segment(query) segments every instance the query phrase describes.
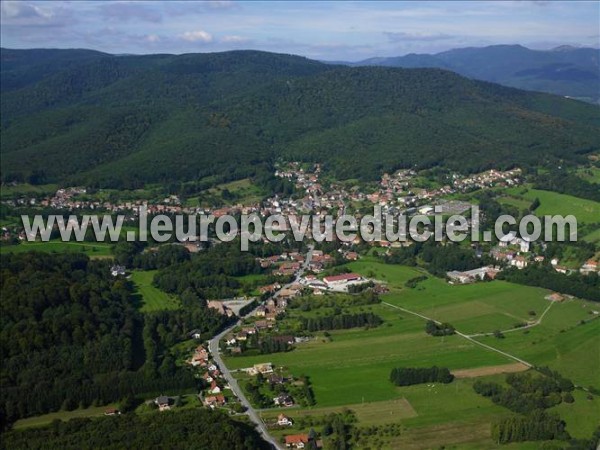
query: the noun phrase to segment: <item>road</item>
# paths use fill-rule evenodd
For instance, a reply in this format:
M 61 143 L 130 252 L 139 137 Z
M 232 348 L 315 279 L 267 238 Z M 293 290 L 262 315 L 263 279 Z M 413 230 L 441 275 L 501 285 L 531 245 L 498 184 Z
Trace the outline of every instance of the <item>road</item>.
M 215 363 L 219 368 L 223 376 L 231 388 L 232 392 L 237 396 L 241 403 L 246 409 L 246 413 L 250 419 L 256 426 L 263 439 L 269 443 L 276 449 L 280 449 L 283 447 L 269 433 L 264 423 L 261 419 L 258 413 L 248 400 L 239 385 L 237 381 L 225 364 L 220 353 L 219 342 L 226 335 L 234 328 L 241 323 L 242 317 L 239 321 L 212 338 L 209 342 L 209 350 Z M 274 293 L 273 298 L 276 298 L 282 290 L 287 288 L 293 284 L 297 283 L 308 267 L 312 258 L 314 247 L 309 244 L 307 254 L 304 263 L 299 271 L 297 272 L 296 277 L 292 282 L 287 284 Z M 253 310 L 243 317 L 254 315 L 255 310 Z

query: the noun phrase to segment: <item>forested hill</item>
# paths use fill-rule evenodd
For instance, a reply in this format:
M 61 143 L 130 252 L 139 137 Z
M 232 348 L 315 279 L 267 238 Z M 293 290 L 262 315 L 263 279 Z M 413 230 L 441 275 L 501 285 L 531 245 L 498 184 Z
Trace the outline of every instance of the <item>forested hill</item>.
M 408 68 L 423 67 L 448 69 L 465 76 L 518 88 L 538 91 L 579 98 L 598 104 L 600 103 L 600 49 L 563 46 L 550 50 L 534 50 L 518 45 L 493 45 L 485 47 L 474 47 L 454 49 L 435 54 L 410 54 L 398 57 L 371 58 L 360 62 L 346 64 L 354 66 L 371 65 Z
M 581 102 L 469 80 L 442 69 L 407 69 L 376 67 L 353 68 L 328 65 L 297 56 L 251 51 L 178 55 L 116 56 L 86 51 L 2 50 L 2 100 L 1 104 L 2 174 L 3 181 L 56 182 L 131 188 L 149 182 L 195 179 L 226 174 L 230 179 L 250 176 L 279 157 L 323 162 L 327 170 L 340 177 L 374 179 L 383 171 L 410 166 L 427 167 L 441 163 L 461 171 L 563 160 L 575 162 L 600 149 L 600 108 Z

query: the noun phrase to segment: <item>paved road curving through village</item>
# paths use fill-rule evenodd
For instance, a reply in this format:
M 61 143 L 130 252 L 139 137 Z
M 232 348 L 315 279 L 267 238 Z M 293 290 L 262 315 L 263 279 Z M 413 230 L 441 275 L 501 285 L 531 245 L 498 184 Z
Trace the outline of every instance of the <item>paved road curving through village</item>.
M 251 404 L 246 397 L 235 378 L 225 364 L 220 353 L 219 343 L 221 339 L 240 323 L 241 319 L 240 320 L 212 338 L 209 342 L 209 350 L 215 363 L 219 368 L 223 376 L 231 388 L 232 392 L 239 398 L 240 402 L 246 409 L 246 413 L 250 419 L 256 426 L 263 439 L 269 443 L 276 449 L 282 449 L 281 444 L 269 434 L 267 428 L 256 410 Z M 298 282 L 300 278 L 308 267 L 312 258 L 314 247 L 310 245 L 303 265 L 297 273 L 294 281 L 284 286 L 273 295 L 275 299 L 281 291 Z M 245 317 L 253 315 L 256 310 L 252 310 Z

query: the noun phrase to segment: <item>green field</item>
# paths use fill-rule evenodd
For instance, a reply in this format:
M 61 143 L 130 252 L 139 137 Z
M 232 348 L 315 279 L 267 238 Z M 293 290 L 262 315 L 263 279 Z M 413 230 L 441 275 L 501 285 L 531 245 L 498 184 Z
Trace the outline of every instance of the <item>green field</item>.
M 33 185 L 26 183 L 22 184 L 13 185 L 7 184 L 3 184 L 0 188 L 0 198 L 11 198 L 20 196 L 24 196 L 33 194 L 40 195 L 47 195 L 54 194 L 57 190 L 59 186 L 55 184 L 37 185 Z
M 13 424 L 13 428 L 18 429 L 48 425 L 55 420 L 60 420 L 67 421 L 71 419 L 78 418 L 95 417 L 102 416 L 108 408 L 114 408 L 118 406 L 115 404 L 108 404 L 110 405 L 95 407 L 82 408 L 71 411 L 60 411 L 43 415 L 33 417 L 19 420 Z
M 306 375 L 310 377 L 319 406 L 338 406 L 356 403 L 388 400 L 400 397 L 395 387 L 387 381 L 391 369 L 399 365 L 414 366 L 426 366 L 436 364 L 454 369 L 459 369 L 502 364 L 512 362 L 507 358 L 484 349 L 456 335 L 438 339 L 424 334 L 424 320 L 400 312 L 385 305 L 376 305 L 368 307 L 352 307 L 368 309 L 385 320 L 384 324 L 374 329 L 366 330 L 361 328 L 330 332 L 333 341 L 322 338 L 300 345 L 292 352 L 258 356 L 232 357 L 227 360 L 227 366 L 232 369 L 248 367 L 266 361 L 288 368 L 295 375 Z
M 596 243 L 600 242 L 600 226 L 599 228 L 587 234 L 583 237 L 583 240 L 589 242 Z
M 131 279 L 134 283 L 141 298 L 141 306 L 140 310 L 143 312 L 149 312 L 161 310 L 171 310 L 178 309 L 180 306 L 179 300 L 174 296 L 168 294 L 152 285 L 153 278 L 156 271 L 134 271 L 131 276 Z
M 265 192 L 257 186 L 252 184 L 250 179 L 247 178 L 218 185 L 201 193 L 197 196 L 193 196 L 187 199 L 186 204 L 188 206 L 206 205 L 209 199 L 215 200 L 217 204 L 224 204 L 228 205 L 237 204 L 251 204 L 256 203 L 264 198 Z
M 47 253 L 55 252 L 59 253 L 66 252 L 82 252 L 93 258 L 103 258 L 110 257 L 112 253 L 112 244 L 105 243 L 85 242 L 70 242 L 56 241 L 42 242 L 38 241 L 34 242 L 27 242 L 25 241 L 18 245 L 6 245 L 0 246 L 0 253 L 19 253 L 31 251 L 49 252 Z
M 398 287 L 382 297 L 384 301 L 419 313 L 437 320 L 451 323 L 460 331 L 467 334 L 490 333 L 494 331 L 511 329 L 517 324 L 538 318 L 550 304 L 544 297 L 550 292 L 544 289 L 519 285 L 501 281 L 453 286 L 438 278 L 431 277 L 414 288 L 398 290 L 399 283 L 391 283 Z M 592 385 L 600 388 L 600 381 L 597 375 L 600 371 L 600 320 L 596 320 L 593 311 L 600 311 L 600 304 L 575 299 L 553 304 L 540 324 L 525 331 L 517 331 L 505 334 L 505 340 L 492 337 L 477 338 L 487 344 L 499 348 L 537 365 L 547 365 L 572 378 L 575 383 L 585 386 Z M 380 270 L 381 263 L 372 263 L 368 266 L 374 271 Z M 529 317 L 529 311 L 535 311 L 537 316 Z M 584 325 L 579 325 L 582 320 L 591 322 Z
M 549 191 L 530 189 L 523 187 L 516 187 L 505 190 L 506 192 L 514 196 L 527 200 L 530 204 L 535 198 L 539 199 L 541 203 L 539 208 L 535 210 L 536 215 L 563 215 L 574 214 L 579 223 L 594 223 L 598 222 L 600 215 L 600 203 L 572 196 Z
M 582 168 L 577 170 L 576 174 L 583 179 L 591 183 L 600 184 L 600 167 L 591 166 L 591 167 Z
M 478 283 L 466 285 L 451 285 L 440 279 L 431 277 L 414 289 L 407 289 L 399 293 L 393 293 L 385 297 L 386 302 L 406 308 L 437 320 L 451 323 L 460 331 L 468 334 L 485 333 L 492 332 L 497 329 L 508 329 L 519 323 L 527 322 L 530 318 L 527 313 L 532 310 L 540 314 L 550 303 L 543 298 L 550 292 L 543 289 L 517 285 L 501 281 L 497 281 L 490 283 Z
M 348 408 L 355 412 L 360 427 L 400 421 L 404 430 L 401 436 L 388 439 L 381 448 L 435 448 L 443 444 L 448 448 L 499 449 L 490 439 L 490 422 L 511 412 L 474 393 L 472 386 L 474 379 L 458 379 L 448 385 L 420 385 L 398 388 L 387 381 L 391 368 L 398 366 L 443 366 L 452 369 L 487 367 L 515 362 L 508 357 L 477 345 L 458 335 L 435 338 L 424 333 L 425 320 L 383 304 L 344 308 L 370 310 L 384 319 L 385 323 L 377 328 L 332 331 L 330 340 L 321 335 L 291 352 L 259 356 L 227 358 L 228 368 L 241 368 L 265 361 L 284 367 L 295 375 L 309 375 L 317 402 L 317 407 L 288 409 L 285 413 L 293 417 L 328 414 Z M 525 331 L 506 332 L 504 339 L 482 336 L 475 339 L 538 365 L 548 365 L 581 386 L 598 385 L 597 375 L 600 371 L 600 322 L 593 313 L 600 305 L 575 299 L 552 304 L 544 298 L 550 291 L 500 281 L 454 286 L 432 276 L 413 289 L 404 288 L 405 281 L 423 273 L 420 269 L 382 264 L 371 257 L 346 265 L 352 270 L 387 282 L 391 293 L 382 296 L 383 301 L 454 325 L 459 331 L 469 334 L 505 330 L 532 319 L 528 312 L 535 311 L 535 320 L 551 305 L 540 324 Z M 589 437 L 600 417 L 598 397 L 591 402 L 578 390 L 575 404 L 562 404 L 555 408 L 567 422 L 570 433 L 577 438 Z M 266 410 L 261 414 L 270 420 L 279 410 Z M 536 443 L 501 448 L 539 448 Z M 317 309 L 304 314 L 317 315 L 326 313 Z M 502 380 L 502 374 L 484 378 Z M 274 431 L 277 437 L 292 431 Z

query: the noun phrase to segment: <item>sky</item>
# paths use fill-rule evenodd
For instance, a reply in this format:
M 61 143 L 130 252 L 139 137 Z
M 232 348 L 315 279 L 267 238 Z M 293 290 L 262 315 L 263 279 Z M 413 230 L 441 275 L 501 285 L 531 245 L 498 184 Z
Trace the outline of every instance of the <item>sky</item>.
M 410 53 L 434 53 L 454 48 L 500 44 L 518 44 L 537 49 L 547 49 L 562 45 L 600 47 L 600 2 L 554 1 L 362 1 L 358 2 L 340 1 L 205 1 L 51 1 L 1 0 L 0 30 L 1 46 L 9 48 L 87 48 L 119 54 L 214 52 L 236 49 L 253 49 L 301 55 L 316 59 L 354 61 L 377 56 L 398 56 Z

